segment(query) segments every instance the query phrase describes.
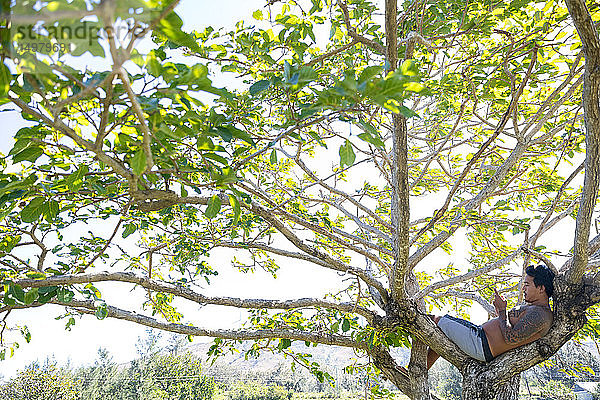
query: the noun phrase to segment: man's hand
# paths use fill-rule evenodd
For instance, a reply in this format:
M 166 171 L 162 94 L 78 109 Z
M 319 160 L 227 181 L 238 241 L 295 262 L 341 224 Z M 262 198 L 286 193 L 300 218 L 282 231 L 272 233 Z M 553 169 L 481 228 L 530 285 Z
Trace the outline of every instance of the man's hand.
M 494 288 L 494 292 L 495 296 L 493 302 L 493 304 L 497 313 L 499 317 L 505 316 L 506 314 L 507 302 Z

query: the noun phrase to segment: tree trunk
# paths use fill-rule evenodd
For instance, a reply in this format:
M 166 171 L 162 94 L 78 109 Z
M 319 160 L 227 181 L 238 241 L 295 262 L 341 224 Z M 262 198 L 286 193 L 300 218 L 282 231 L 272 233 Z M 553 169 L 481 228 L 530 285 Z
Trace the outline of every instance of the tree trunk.
M 462 398 L 466 400 L 494 400 L 499 389 L 492 379 L 482 379 L 487 369 L 486 366 L 474 360 L 469 360 L 466 363 L 461 372 L 463 377 L 462 392 Z
M 463 375 L 463 379 L 462 398 L 465 400 L 518 400 L 520 381 L 520 374 L 515 375 L 506 383 L 504 385 L 498 386 L 494 383 L 494 380 L 486 379 L 482 373 L 485 369 L 484 367 L 480 367 L 473 371 Z
M 505 384 L 500 387 L 496 396 L 496 400 L 517 400 L 519 395 L 520 383 L 521 374 L 516 374 Z
M 413 339 L 411 354 L 411 358 L 408 369 L 410 374 L 411 384 L 411 391 L 412 395 L 410 396 L 412 400 L 430 400 L 428 373 L 426 363 L 426 358 L 428 349 L 427 345 L 417 339 Z

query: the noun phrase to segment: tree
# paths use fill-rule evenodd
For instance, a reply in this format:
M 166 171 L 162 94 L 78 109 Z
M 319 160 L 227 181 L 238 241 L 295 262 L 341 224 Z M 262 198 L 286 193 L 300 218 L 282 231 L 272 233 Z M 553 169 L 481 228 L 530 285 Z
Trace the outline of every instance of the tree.
M 131 367 L 126 369 L 121 368 L 114 362 L 112 357 L 106 349 L 100 348 L 98 351 L 98 355 L 93 365 L 77 369 L 74 374 L 77 381 L 77 399 L 82 399 L 98 400 L 109 399 L 131 400 L 139 398 L 139 387 L 142 380 L 142 372 L 136 367 L 139 363 L 133 361 Z
M 6 383 L 0 386 L 0 399 L 5 400 L 73 400 L 77 399 L 77 395 L 76 388 L 77 384 L 74 378 L 68 372 L 58 367 L 54 361 L 47 360 L 41 365 L 34 363 L 29 365 Z
M 202 370 L 200 359 L 196 356 L 190 353 L 184 353 L 177 355 L 156 355 L 147 363 L 146 368 L 147 381 L 145 381 L 141 391 L 142 398 L 155 399 L 178 399 L 211 400 L 213 396 L 214 388 L 214 380 L 201 375 Z
M 132 361 L 127 365 L 117 365 L 105 349 L 99 349 L 98 358 L 92 366 L 79 368 L 75 374 L 77 382 L 77 399 L 94 399 L 98 400 L 111 399 L 131 400 L 136 399 L 174 399 L 211 400 L 214 392 L 214 378 L 203 376 L 200 358 L 190 353 L 176 354 L 163 354 L 159 351 L 140 354 L 140 358 Z M 156 338 L 150 331 L 145 340 Z
M 174 0 L 75 1 L 19 2 L 4 17 L 2 81 L 3 104 L 12 104 L 32 125 L 17 132 L 0 180 L 2 203 L 2 308 L 6 317 L 12 309 L 58 304 L 73 312 L 120 319 L 186 335 L 216 337 L 213 356 L 240 341 L 255 341 L 249 353 L 270 350 L 287 354 L 322 380 L 330 379 L 306 354 L 290 351 L 291 341 L 351 347 L 368 354 L 373 363 L 364 368 L 378 371 L 412 399 L 430 399 L 424 357 L 428 345 L 462 371 L 464 399 L 514 398 L 518 374 L 552 355 L 582 327 L 600 299 L 597 275 L 600 235 L 589 240 L 598 191 L 600 134 L 599 85 L 600 41 L 594 24 L 599 18 L 598 3 L 579 0 L 553 1 L 405 1 L 386 0 L 380 10 L 367 0 L 268 1 L 265 9 L 254 12 L 254 26 L 241 22 L 230 33 L 210 27 L 198 32 L 184 33 Z M 440 332 L 424 313 L 432 308 L 452 304 L 458 313 L 466 313 L 470 304 L 479 303 L 490 313 L 491 285 L 508 292 L 518 287 L 525 267 L 536 259 L 556 270 L 555 322 L 547 337 L 509 352 L 485 366 L 467 357 Z M 211 256 L 219 248 L 235 249 L 234 265 L 244 274 L 261 268 L 275 275 L 281 265 L 301 271 L 304 262 L 335 273 L 330 297 L 284 300 L 207 296 L 196 283 L 215 281 L 224 264 Z M 250 319 L 242 329 L 208 329 L 184 319 L 175 299 L 249 310 Z M 141 313 L 107 302 L 95 285 L 107 281 L 142 288 L 146 296 Z M 432 267 L 432 255 L 440 251 L 452 252 L 452 238 L 464 238 L 471 248 L 469 260 Z M 399 367 L 390 350 L 403 345 L 412 348 L 407 372 Z M 209 77 L 221 72 L 233 74 L 237 80 L 227 88 L 216 88 Z M 97 36 L 80 38 L 63 28 L 83 25 Z M 552 231 L 571 232 L 572 240 L 546 240 Z M 28 25 L 44 19 L 47 30 L 36 37 Z M 98 70 L 86 70 L 78 60 L 94 55 Z M 137 47 L 144 36 L 152 36 L 152 49 L 145 54 Z M 95 230 L 108 223 L 113 227 L 107 236 Z M 68 231 L 86 232 L 71 240 Z M 3 13 L 11 2 L 2 0 Z
M 600 369 L 599 363 L 596 357 L 579 344 L 575 343 L 571 341 L 561 348 L 555 355 L 545 362 L 528 371 L 528 375 L 534 378 L 540 385 L 548 381 L 554 381 L 562 383 L 570 387 L 577 381 L 593 381 L 597 379 L 597 374 Z

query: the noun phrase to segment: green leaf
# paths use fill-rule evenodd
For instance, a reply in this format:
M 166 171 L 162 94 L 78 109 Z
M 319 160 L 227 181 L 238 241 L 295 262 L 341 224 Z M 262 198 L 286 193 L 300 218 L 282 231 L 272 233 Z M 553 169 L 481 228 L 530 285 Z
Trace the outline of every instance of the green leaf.
M 268 89 L 271 85 L 271 80 L 260 80 L 251 85 L 249 89 L 249 93 L 253 96 L 254 96 Z
M 221 208 L 221 201 L 219 197 L 220 196 L 215 195 L 214 194 L 208 202 L 208 206 L 205 212 L 204 213 L 207 218 L 211 219 L 215 217 L 219 212 Z
M 69 190 L 76 192 L 81 188 L 84 182 L 84 178 L 89 171 L 88 165 L 82 165 L 73 173 L 67 178 L 66 178 L 65 182 Z
M 24 303 L 28 305 L 31 304 L 37 300 L 39 296 L 38 293 L 38 288 L 32 288 L 27 292 L 25 293 L 24 298 Z
M 345 144 L 341 146 L 340 146 L 339 150 L 340 160 L 340 165 L 343 169 L 344 165 L 350 166 L 354 164 L 356 156 L 353 150 L 352 145 L 350 141 L 346 139 Z
M 291 75 L 291 70 L 292 68 L 290 63 L 288 62 L 290 61 L 285 60 L 284 63 L 284 78 L 286 82 L 289 82 Z
M 125 238 L 129 236 L 134 233 L 137 229 L 137 226 L 133 223 L 129 223 L 125 225 L 125 228 L 122 234 L 122 237 Z
M 42 303 L 42 304 L 46 303 L 52 299 L 57 293 L 58 287 L 54 286 L 49 286 L 47 287 L 40 287 L 38 290 L 38 296 L 39 294 L 38 302 Z
M 333 325 L 332 323 L 331 329 L 332 331 L 337 333 L 339 329 L 339 321 L 336 321 Z
M 21 333 L 22 335 L 25 339 L 27 343 L 30 343 L 31 339 L 31 334 L 27 326 L 22 326 L 21 329 Z
M 45 199 L 42 197 L 36 197 L 27 204 L 21 211 L 21 218 L 23 222 L 29 223 L 37 221 L 44 211 L 45 207 Z
M 150 75 L 157 77 L 162 73 L 162 66 L 160 62 L 156 57 L 154 54 L 154 51 L 151 51 L 148 56 L 145 65 L 147 70 Z
M 240 139 L 253 146 L 255 148 L 256 144 L 250 135 L 246 132 L 233 126 L 229 126 L 228 129 L 232 136 L 236 138 Z
M 367 340 L 367 344 L 370 349 L 371 349 L 374 347 L 375 331 L 371 331 Z
M 222 168 L 222 173 L 219 174 L 217 173 L 214 178 L 217 184 L 220 185 L 224 185 L 234 183 L 238 181 L 238 179 L 236 173 L 234 169 L 230 167 L 224 167 L 226 168 Z
M 174 12 L 172 12 L 164 18 L 160 20 L 156 28 L 156 30 L 165 35 L 170 40 L 178 45 L 185 46 L 195 51 L 200 52 L 200 48 L 192 36 L 182 31 L 183 20 Z
M 282 339 L 281 339 L 278 347 L 282 350 L 287 348 L 291 346 L 291 340 L 289 339 L 284 339 L 286 338 Z
M 213 151 L 218 149 L 218 146 L 215 146 L 211 139 L 206 135 L 199 135 L 197 139 L 197 146 L 198 150 L 202 150 Z
M 368 81 L 379 74 L 384 70 L 381 66 L 369 66 L 364 69 L 361 73 L 358 79 L 359 82 L 364 82 Z
M 71 291 L 67 289 L 63 288 L 59 288 L 57 291 L 57 300 L 61 302 L 69 302 L 73 299 L 74 295 L 75 294 Z
M 415 77 L 418 76 L 418 68 L 416 64 L 413 60 L 405 60 L 402 64 L 399 69 L 402 75 L 411 76 Z
M 350 321 L 348 319 L 344 318 L 342 325 L 342 331 L 345 332 L 349 331 L 350 327 Z
M 13 249 L 20 241 L 22 237 L 19 235 L 13 235 L 9 236 L 6 236 L 0 240 L 0 251 L 7 253 L 10 253 Z
M 263 20 L 263 15 L 262 10 L 255 10 L 252 15 L 254 19 L 259 20 Z
M 56 292 L 57 292 L 58 288 L 57 286 L 43 286 L 38 289 L 38 292 L 40 295 L 45 294 Z
M 371 133 L 364 132 L 358 135 L 358 137 L 362 140 L 372 144 L 376 147 L 380 148 L 384 148 L 385 146 L 383 142 L 379 137 L 375 137 L 370 134 Z
M 46 276 L 43 272 L 31 271 L 26 273 L 26 276 L 30 279 L 42 280 L 46 278 Z
M 239 201 L 235 195 L 229 194 L 229 202 L 234 212 L 233 224 L 235 225 L 238 223 L 241 212 L 241 209 Z
M 427 92 L 426 87 L 422 84 L 418 82 L 410 82 L 406 84 L 405 89 L 406 91 L 410 91 L 416 93 L 421 93 L 425 94 Z
M 58 215 L 60 210 L 58 201 L 50 200 L 45 203 L 44 204 L 43 210 L 42 212 L 46 220 L 46 221 L 50 222 L 54 220 Z
M 226 142 L 230 142 L 233 137 L 233 136 L 229 128 L 229 127 L 222 126 L 218 126 L 214 128 L 216 129 L 215 130 L 220 137 Z
M 145 171 L 146 167 L 146 156 L 144 151 L 141 147 L 136 152 L 131 160 L 131 166 L 135 175 L 139 176 Z
M 23 150 L 13 156 L 13 162 L 16 163 L 23 161 L 35 162 L 43 153 L 43 149 L 36 145 L 30 145 Z
M 72 317 L 70 317 L 65 326 L 65 330 L 71 331 L 71 327 L 76 323 L 75 319 Z
M 407 118 L 415 117 L 419 117 L 419 115 L 414 111 L 402 105 L 399 107 L 400 113 L 400 114 Z
M 12 284 L 10 287 L 10 292 L 13 296 L 13 297 L 19 301 L 19 302 L 24 303 L 25 299 L 25 294 L 24 290 L 20 286 L 16 284 Z
M 0 97 L 4 97 L 8 92 L 10 88 L 10 83 L 12 79 L 12 76 L 9 69 L 8 68 L 3 62 L 1 65 L 0 63 Z
M 85 289 L 87 289 L 89 295 L 94 297 L 97 300 L 101 299 L 102 296 L 100 291 L 91 283 L 89 283 L 85 285 Z M 84 294 L 87 291 L 83 291 Z
M 108 309 L 106 303 L 103 302 L 99 302 L 96 308 L 95 315 L 97 318 L 97 319 L 101 320 L 105 319 L 108 315 Z
M 276 150 L 272 150 L 271 154 L 270 155 L 270 164 L 273 165 L 277 164 L 277 155 Z

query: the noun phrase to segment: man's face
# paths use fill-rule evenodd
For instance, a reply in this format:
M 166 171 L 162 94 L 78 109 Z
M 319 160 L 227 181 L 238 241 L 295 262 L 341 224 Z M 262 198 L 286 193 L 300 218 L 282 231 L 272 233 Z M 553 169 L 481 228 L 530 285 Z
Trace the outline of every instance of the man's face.
M 531 303 L 541 298 L 545 292 L 545 289 L 543 285 L 538 287 L 535 286 L 533 277 L 529 275 L 526 275 L 523 286 L 523 291 L 524 297 L 523 297 L 525 301 Z

